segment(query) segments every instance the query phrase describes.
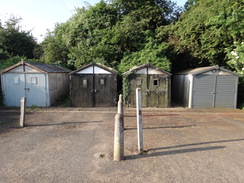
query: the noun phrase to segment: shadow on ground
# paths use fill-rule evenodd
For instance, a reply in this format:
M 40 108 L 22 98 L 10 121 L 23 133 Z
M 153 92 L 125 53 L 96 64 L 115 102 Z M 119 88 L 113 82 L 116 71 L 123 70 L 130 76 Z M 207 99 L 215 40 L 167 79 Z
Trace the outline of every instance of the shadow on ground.
M 156 151 L 169 149 L 186 147 L 189 146 L 193 146 L 210 144 L 221 143 L 231 142 L 240 141 L 244 141 L 244 138 L 240 139 L 234 139 L 230 140 L 214 141 L 206 142 L 187 144 L 179 145 L 175 146 L 163 147 L 157 148 L 153 148 L 146 150 L 139 154 L 135 155 L 130 155 L 125 157 L 126 160 L 138 159 L 143 158 L 155 156 L 162 156 L 178 154 L 187 153 L 197 152 L 201 151 L 205 151 L 221 149 L 225 149 L 227 147 L 225 146 L 213 146 L 196 148 L 192 148 L 175 150 L 166 151 L 154 152 Z
M 26 127 L 30 127 L 45 126 L 51 126 L 66 125 L 80 124 L 91 123 L 101 123 L 104 121 L 85 121 L 83 122 L 64 122 L 49 124 L 26 124 Z
M 179 150 L 175 150 L 159 152 L 154 152 L 150 153 L 150 151 L 146 151 L 145 153 L 142 153 L 138 155 L 130 155 L 125 157 L 126 160 L 138 159 L 143 158 L 157 156 L 176 155 L 175 154 L 189 153 L 203 151 L 207 151 L 211 150 L 222 149 L 226 148 L 226 146 L 212 146 L 210 147 L 193 148 Z
M 143 127 L 143 129 L 160 129 L 175 128 L 185 128 L 192 127 L 196 127 L 196 125 L 181 125 L 179 126 L 169 126 L 155 127 Z M 137 130 L 137 128 L 135 127 L 125 127 L 124 130 Z

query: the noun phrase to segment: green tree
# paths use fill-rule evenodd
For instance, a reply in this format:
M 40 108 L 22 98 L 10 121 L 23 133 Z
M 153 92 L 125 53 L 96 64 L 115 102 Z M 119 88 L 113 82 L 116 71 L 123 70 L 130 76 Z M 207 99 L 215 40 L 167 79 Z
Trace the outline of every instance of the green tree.
M 151 36 L 154 36 L 156 30 L 159 26 L 168 25 L 175 15 L 173 6 L 175 5 L 169 1 L 163 0 L 151 1 L 111 1 L 111 3 L 106 3 L 102 1 L 94 6 L 90 6 L 89 8 L 79 8 L 76 13 L 65 23 L 56 26 L 55 30 L 49 34 L 42 45 L 44 50 L 44 58 L 46 62 L 55 62 L 60 61 L 63 59 L 71 66 L 77 68 L 93 61 L 102 63 L 111 67 L 118 68 L 122 59 L 126 56 L 145 48 L 145 44 L 148 44 L 147 35 L 147 31 L 151 32 Z M 127 2 L 130 7 L 125 7 Z
M 53 32 L 48 32 L 48 33 L 45 39 L 41 44 L 40 46 L 41 46 L 43 50 L 42 61 L 43 59 L 45 63 L 58 63 L 62 65 L 68 66 L 68 53 L 69 53 L 68 49 L 62 40 L 62 32 L 59 30 L 62 30 L 62 24 L 60 25 L 56 25 L 55 34 L 51 33 Z
M 229 66 L 239 74 L 242 76 L 241 80 L 244 80 L 244 42 L 239 43 L 235 41 L 233 50 L 228 49 L 227 53 L 228 53 L 227 55 L 229 59 L 229 61 L 227 63 Z
M 233 49 L 235 42 L 242 43 L 244 36 L 244 21 L 243 23 L 244 15 L 244 6 L 241 0 L 197 0 L 192 3 L 188 11 L 184 12 L 177 22 L 168 27 L 168 32 L 164 30 L 159 31 L 162 36 L 168 35 L 169 42 L 176 54 L 178 55 L 173 62 L 173 66 L 175 71 L 190 67 L 194 67 L 212 65 L 218 65 L 226 67 L 230 67 L 228 63 L 229 58 L 227 55 L 229 49 Z M 237 68 L 233 70 L 237 71 Z
M 112 26 L 116 24 L 118 17 L 117 11 L 111 6 L 107 4 L 103 1 L 102 1 L 95 6 L 90 6 L 89 9 L 82 8 L 78 9 L 75 15 L 70 18 L 67 22 L 56 26 L 55 30 L 47 36 L 42 45 L 44 52 L 44 60 L 47 62 L 55 62 L 60 61 L 76 68 L 93 61 L 97 61 L 105 63 L 108 65 L 110 65 L 116 57 L 116 52 L 115 48 L 110 41 L 112 36 L 111 32 Z
M 229 67 L 240 75 L 239 80 L 238 96 L 238 103 L 239 107 L 243 108 L 244 110 L 244 42 L 235 42 L 233 47 L 228 49 L 227 50 L 227 55 L 229 59 L 229 60 L 227 63 Z
M 112 28 L 116 23 L 118 21 L 119 17 L 116 10 L 111 5 L 107 4 L 103 1 L 102 1 L 95 6 L 91 6 L 89 10 L 81 9 L 78 10 L 76 15 L 72 16 L 70 23 L 71 23 L 71 27 L 75 26 L 75 28 L 69 32 L 71 33 L 68 39 L 71 46 L 69 57 L 71 62 L 77 67 L 79 67 L 85 64 L 89 63 L 93 61 L 98 61 L 108 65 L 111 65 L 116 59 L 116 47 L 112 44 L 111 40 L 112 36 Z
M 31 31 L 28 31 L 22 30 L 20 23 L 22 18 L 18 18 L 13 16 L 8 19 L 4 24 L 1 21 L 0 26 L 0 49 L 7 51 L 10 55 L 17 56 L 23 56 L 29 58 L 34 58 L 34 50 L 37 45 L 38 45 L 34 37 L 32 36 Z

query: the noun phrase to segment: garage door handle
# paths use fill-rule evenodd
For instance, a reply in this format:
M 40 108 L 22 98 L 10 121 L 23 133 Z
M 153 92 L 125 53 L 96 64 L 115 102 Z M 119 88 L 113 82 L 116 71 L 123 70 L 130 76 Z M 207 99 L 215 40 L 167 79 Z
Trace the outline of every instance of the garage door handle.
M 212 92 L 212 94 L 217 94 L 217 92 Z
M 29 92 L 30 88 L 24 88 L 24 90 L 28 90 Z
M 145 95 L 149 95 L 150 94 L 150 90 L 147 90 L 145 93 Z

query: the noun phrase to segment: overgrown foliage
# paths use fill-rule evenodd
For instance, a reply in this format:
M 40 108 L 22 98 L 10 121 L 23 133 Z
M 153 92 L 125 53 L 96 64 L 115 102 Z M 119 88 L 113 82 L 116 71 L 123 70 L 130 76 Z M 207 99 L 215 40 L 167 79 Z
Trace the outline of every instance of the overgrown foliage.
M 34 58 L 35 56 L 35 50 L 38 46 L 38 45 L 31 33 L 31 31 L 27 31 L 23 30 L 22 29 L 20 25 L 21 18 L 14 17 L 10 17 L 4 24 L 0 19 L 0 59 L 5 59 L 11 55 L 12 56 L 23 56 L 29 58 Z M 2 53 L 5 53 L 5 58 L 2 57 Z
M 170 71 L 171 69 L 171 63 L 167 56 L 169 53 L 168 44 L 164 42 L 163 43 L 159 43 L 154 39 L 151 36 L 150 38 L 149 36 L 148 41 L 145 45 L 140 51 L 134 52 L 125 56 L 124 57 L 121 61 L 119 68 L 120 71 L 123 72 L 127 71 L 131 68 L 136 65 L 142 65 L 148 63 L 150 63 L 157 67 L 162 68 L 167 71 Z
M 17 63 L 21 61 L 22 58 L 18 56 L 13 56 L 15 57 L 10 57 L 6 59 L 0 59 L 0 71 Z
M 21 59 L 35 59 L 39 58 L 42 53 L 41 47 L 38 45 L 35 39 L 32 35 L 30 31 L 23 30 L 20 24 L 21 22 L 21 18 L 11 16 L 6 22 L 2 22 L 0 18 L 0 70 L 2 70 L 21 61 Z
M 168 40 L 174 51 L 178 56 L 173 62 L 173 66 L 175 71 L 184 69 L 190 67 L 195 67 L 219 64 L 218 65 L 229 68 L 232 65 L 232 69 L 236 71 L 239 69 L 234 69 L 232 64 L 228 61 L 233 58 L 230 54 L 237 45 L 240 45 L 244 37 L 244 21 L 243 23 L 244 15 L 244 6 L 242 2 L 238 0 L 234 1 L 226 0 L 199 0 L 197 1 L 190 1 L 192 5 L 188 7 L 188 11 L 184 12 L 177 23 L 169 25 L 167 32 L 163 27 L 159 33 L 159 34 L 168 36 Z
M 123 67 L 123 65 L 128 66 L 127 62 L 131 63 L 130 59 L 133 58 L 133 64 L 137 65 L 141 63 L 151 61 L 163 69 L 170 70 L 170 65 L 166 54 L 164 54 L 167 49 L 166 43 L 158 42 L 155 38 L 156 29 L 161 26 L 168 25 L 170 22 L 175 21 L 178 15 L 174 3 L 164 0 L 151 1 L 147 0 L 139 1 L 114 0 L 109 3 L 102 1 L 94 6 L 90 6 L 88 9 L 82 8 L 77 10 L 76 14 L 71 17 L 67 22 L 56 26 L 55 30 L 49 33 L 42 45 L 44 52 L 44 56 L 43 58 L 47 63 L 60 62 L 67 65 L 71 68 L 77 68 L 91 62 L 99 62 L 114 68 L 124 71 L 127 67 Z M 152 53 L 148 56 L 147 55 L 148 51 Z M 144 61 L 148 58 L 151 60 Z

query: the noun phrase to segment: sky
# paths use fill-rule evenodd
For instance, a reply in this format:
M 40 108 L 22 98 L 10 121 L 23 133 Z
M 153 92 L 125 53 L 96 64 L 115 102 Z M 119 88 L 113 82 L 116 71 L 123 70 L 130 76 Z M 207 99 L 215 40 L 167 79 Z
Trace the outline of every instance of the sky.
M 23 30 L 30 30 L 39 43 L 43 41 L 47 32 L 47 30 L 54 30 L 56 23 L 62 23 L 67 21 L 75 12 L 75 8 L 87 6 L 87 2 L 91 5 L 95 5 L 97 3 L 101 0 L 0 0 L 0 20 L 3 22 L 8 19 L 12 15 L 22 18 L 21 25 Z M 172 0 L 176 2 L 178 6 L 183 6 L 187 0 Z

